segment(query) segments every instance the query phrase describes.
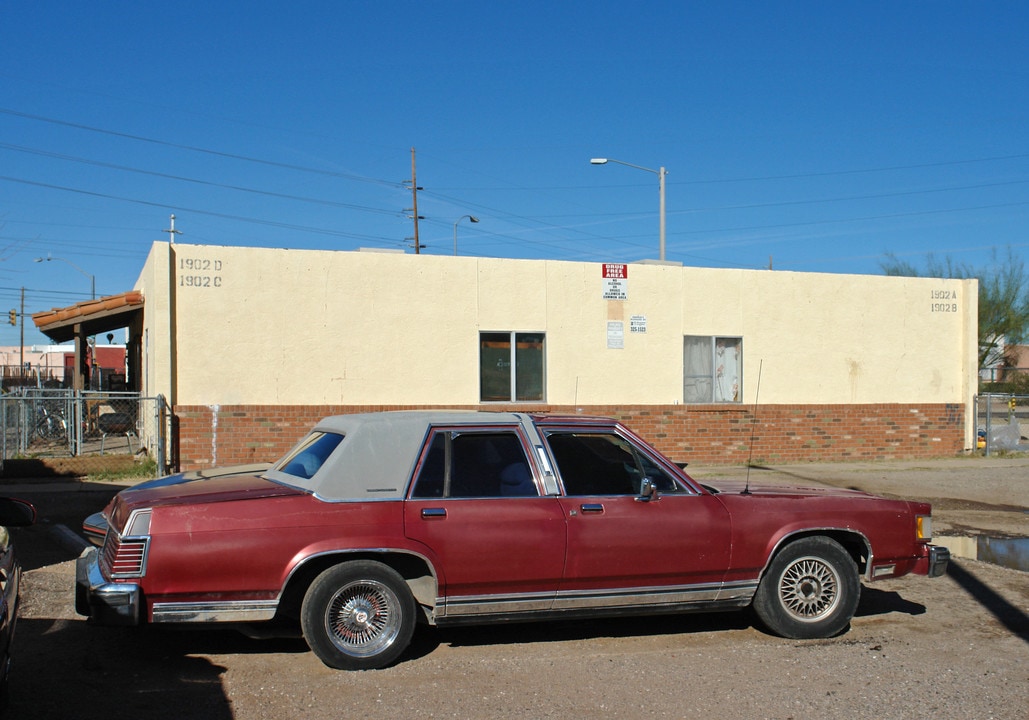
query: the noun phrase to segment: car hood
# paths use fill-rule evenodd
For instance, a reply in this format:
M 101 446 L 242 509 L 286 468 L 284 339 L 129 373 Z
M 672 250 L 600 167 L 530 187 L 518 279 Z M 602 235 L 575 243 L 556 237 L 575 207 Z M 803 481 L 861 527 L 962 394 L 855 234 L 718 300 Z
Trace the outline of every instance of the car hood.
M 729 479 L 725 480 L 718 479 L 711 481 L 703 481 L 703 486 L 721 494 L 741 494 L 745 491 L 749 494 L 767 496 L 783 496 L 796 497 L 800 496 L 819 497 L 877 497 L 864 491 L 826 486 L 805 486 L 797 484 L 773 484 L 748 482 L 744 480 Z

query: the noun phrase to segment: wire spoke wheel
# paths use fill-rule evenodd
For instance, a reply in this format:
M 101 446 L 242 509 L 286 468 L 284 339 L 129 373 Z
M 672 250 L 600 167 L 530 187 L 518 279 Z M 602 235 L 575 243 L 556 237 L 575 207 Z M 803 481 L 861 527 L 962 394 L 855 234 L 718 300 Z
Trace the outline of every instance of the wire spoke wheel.
M 336 646 L 345 653 L 363 657 L 377 654 L 396 640 L 401 624 L 398 599 L 390 589 L 380 582 L 369 580 L 360 580 L 340 588 L 326 608 L 325 619 L 326 630 Z
M 833 567 L 817 557 L 802 557 L 790 564 L 782 574 L 779 583 L 779 592 L 783 608 L 796 619 L 807 622 L 817 620 L 833 612 L 839 600 L 840 577 Z
M 307 590 L 301 609 L 301 624 L 304 636 L 312 650 L 329 667 L 348 670 L 366 670 L 384 667 L 395 661 L 409 645 L 414 630 L 417 606 L 408 586 L 402 576 L 392 568 L 378 562 L 366 560 L 353 560 L 328 568 L 318 575 Z

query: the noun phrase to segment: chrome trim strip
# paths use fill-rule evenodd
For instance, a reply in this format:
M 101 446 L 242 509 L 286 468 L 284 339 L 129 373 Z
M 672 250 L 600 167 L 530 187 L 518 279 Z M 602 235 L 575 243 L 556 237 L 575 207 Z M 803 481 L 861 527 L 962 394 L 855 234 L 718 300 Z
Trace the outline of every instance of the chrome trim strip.
M 680 586 L 636 587 L 617 590 L 606 589 L 592 590 L 560 591 L 556 593 L 531 593 L 501 596 L 497 595 L 484 595 L 437 598 L 440 619 L 519 612 L 536 612 L 655 607 L 680 605 L 685 609 L 692 605 L 715 602 L 731 605 L 742 605 L 750 601 L 759 586 L 757 580 L 728 583 L 710 583 Z
M 444 617 L 485 615 L 521 612 L 535 612 L 551 610 L 555 594 L 549 592 L 502 596 L 496 595 L 465 596 L 446 598 L 436 598 L 437 616 Z
M 152 610 L 153 623 L 212 622 L 254 622 L 267 621 L 274 618 L 278 605 L 278 600 L 247 600 L 242 601 L 176 602 L 154 602 Z
M 722 585 L 720 582 L 699 585 L 663 587 L 628 588 L 615 591 L 610 589 L 573 591 L 560 591 L 553 607 L 561 610 L 574 609 L 625 607 L 636 607 L 652 605 L 685 604 L 718 600 Z
M 864 533 L 853 528 L 843 527 L 814 527 L 799 529 L 789 533 L 780 538 L 766 559 L 765 564 L 760 573 L 762 578 L 777 554 L 784 545 L 797 535 L 816 535 L 823 532 L 837 532 L 856 536 L 860 538 L 864 544 L 866 552 L 866 568 L 863 576 L 866 580 L 871 581 L 874 556 L 873 550 L 870 542 Z
M 438 591 L 439 585 L 438 577 L 434 566 L 427 556 L 409 549 L 385 548 L 378 548 L 349 548 L 326 550 L 306 556 L 296 563 L 287 576 L 276 598 L 276 602 L 280 601 L 298 571 L 312 560 L 333 555 L 345 556 L 364 553 L 379 554 L 394 554 L 403 555 L 417 559 L 423 563 L 428 572 L 427 576 L 412 578 L 407 581 L 418 603 L 428 603 Z M 439 613 L 440 604 L 437 597 L 436 607 L 427 609 L 427 615 L 431 625 L 434 615 Z M 427 582 L 422 579 L 427 577 L 432 586 L 426 588 Z
M 759 579 L 723 583 L 721 591 L 718 596 L 717 600 L 722 601 L 744 601 L 749 602 L 757 591 L 759 584 Z
M 438 578 L 434 567 L 427 556 L 410 549 L 379 547 L 351 547 L 319 551 L 305 556 L 294 565 L 287 576 L 279 593 L 280 598 L 296 573 L 311 560 L 333 555 L 343 556 L 368 553 L 373 555 L 382 554 L 394 554 L 410 556 L 423 562 L 437 588 L 439 584 Z
M 111 578 L 123 579 L 140 578 L 146 575 L 151 539 L 149 535 L 123 535 L 118 532 L 109 530 L 104 537 L 103 543 L 100 547 L 100 562 Z M 117 571 L 115 563 L 116 558 L 121 566 L 132 559 L 133 554 L 138 555 L 138 559 L 130 563 L 131 569 Z

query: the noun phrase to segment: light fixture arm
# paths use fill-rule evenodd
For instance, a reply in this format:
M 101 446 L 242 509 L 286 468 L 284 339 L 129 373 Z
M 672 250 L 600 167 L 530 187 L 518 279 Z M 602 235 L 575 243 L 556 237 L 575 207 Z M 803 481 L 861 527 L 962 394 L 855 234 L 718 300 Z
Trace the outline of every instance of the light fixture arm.
M 460 221 L 467 218 L 472 223 L 479 223 L 480 221 L 477 217 L 470 215 L 464 215 L 456 220 L 453 224 L 453 244 L 454 249 L 453 253 L 456 257 L 458 253 L 457 236 L 457 227 Z
M 85 276 L 90 279 L 91 285 L 91 299 L 95 299 L 95 276 L 87 272 L 80 267 L 65 258 L 55 257 L 48 253 L 46 257 L 39 257 L 34 259 L 35 262 L 47 262 L 57 260 L 65 263 Z
M 665 199 L 666 179 L 667 172 L 664 165 L 657 170 L 643 166 L 611 158 L 591 158 L 590 163 L 594 165 L 602 165 L 610 163 L 618 164 L 652 173 L 657 174 L 659 179 L 659 258 L 661 262 L 665 262 L 666 248 L 666 203 Z

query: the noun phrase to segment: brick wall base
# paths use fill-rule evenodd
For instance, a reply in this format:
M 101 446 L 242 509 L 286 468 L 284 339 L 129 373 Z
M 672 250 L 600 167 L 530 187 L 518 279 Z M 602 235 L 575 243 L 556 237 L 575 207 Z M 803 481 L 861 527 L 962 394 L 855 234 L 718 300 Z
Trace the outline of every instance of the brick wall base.
M 712 405 L 548 407 L 532 406 L 503 408 L 533 412 L 602 415 L 618 419 L 673 460 L 695 464 L 739 464 L 748 462 L 774 464 L 920 458 L 953 456 L 965 450 L 964 435 L 965 407 L 957 404 L 872 404 L 868 405 L 765 405 L 754 407 Z M 282 455 L 324 416 L 348 413 L 427 408 L 408 406 L 202 406 L 175 406 L 179 467 L 183 470 L 272 461 Z M 496 410 L 496 406 L 486 407 L 473 406 L 453 409 Z

